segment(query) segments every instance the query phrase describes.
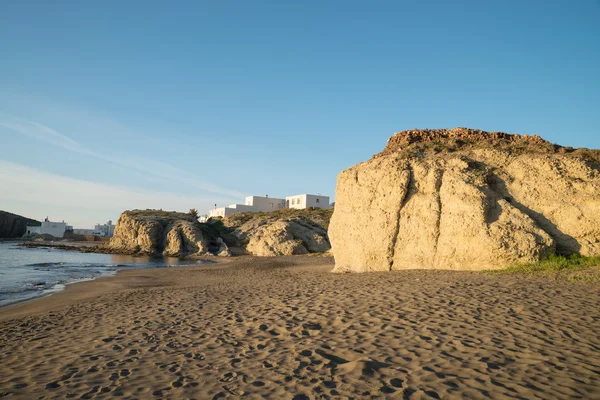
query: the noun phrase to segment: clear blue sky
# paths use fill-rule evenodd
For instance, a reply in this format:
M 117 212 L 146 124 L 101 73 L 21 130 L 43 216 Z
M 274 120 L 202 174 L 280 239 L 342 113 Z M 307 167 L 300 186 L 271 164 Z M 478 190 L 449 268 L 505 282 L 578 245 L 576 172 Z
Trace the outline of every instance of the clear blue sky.
M 0 208 L 37 218 L 64 219 L 82 228 L 117 216 L 125 208 L 201 209 L 242 201 L 243 194 L 282 196 L 307 192 L 333 195 L 337 173 L 381 150 L 390 134 L 404 129 L 462 126 L 513 133 L 539 134 L 552 142 L 579 147 L 600 148 L 600 4 L 597 0 L 559 1 L 188 1 L 21 1 L 3 2 L 0 11 Z

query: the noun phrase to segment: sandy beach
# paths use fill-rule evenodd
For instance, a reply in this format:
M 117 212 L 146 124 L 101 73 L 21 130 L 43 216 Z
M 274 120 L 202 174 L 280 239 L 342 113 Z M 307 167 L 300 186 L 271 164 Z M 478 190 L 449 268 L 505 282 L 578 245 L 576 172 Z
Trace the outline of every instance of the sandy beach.
M 121 271 L 117 276 L 73 285 L 53 296 L 0 310 L 0 398 L 135 398 L 212 399 L 240 397 L 282 399 L 359 398 L 460 399 L 464 398 L 583 399 L 600 398 L 600 292 L 598 285 L 510 275 L 422 270 L 361 274 L 332 274 L 333 259 L 317 255 L 268 258 L 239 257 L 200 267 Z

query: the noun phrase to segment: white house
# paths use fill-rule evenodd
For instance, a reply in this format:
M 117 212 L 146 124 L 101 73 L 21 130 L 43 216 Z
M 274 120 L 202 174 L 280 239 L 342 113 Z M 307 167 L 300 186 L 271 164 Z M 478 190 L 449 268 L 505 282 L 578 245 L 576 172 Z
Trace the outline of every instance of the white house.
M 255 196 L 249 196 L 245 198 L 245 204 L 233 204 L 226 207 L 215 208 L 209 211 L 209 217 L 223 217 L 240 212 L 267 212 L 279 210 L 286 208 L 304 209 L 309 207 L 316 208 L 329 208 L 329 196 L 304 194 L 300 195 L 286 197 L 285 199 Z
M 209 217 L 225 217 L 232 214 L 240 212 L 266 212 L 279 210 L 285 208 L 285 199 L 271 198 L 267 196 L 263 197 L 257 196 L 247 196 L 245 199 L 245 204 L 232 204 L 226 207 L 215 208 L 215 209 L 209 211 Z
M 107 221 L 107 223 L 103 224 L 96 224 L 94 230 L 102 233 L 101 236 L 110 237 L 114 236 L 114 231 L 116 226 L 114 224 L 113 225 L 111 220 Z
M 111 237 L 114 235 L 115 225 L 113 225 L 111 219 L 107 223 L 103 224 L 96 224 L 93 229 L 83 229 L 81 228 L 73 229 L 73 233 L 77 235 L 89 235 L 107 237 Z
M 254 210 L 262 212 L 267 212 L 274 211 L 285 208 L 285 200 L 277 198 L 271 198 L 267 196 L 263 197 L 257 196 L 248 196 L 245 200 L 245 205 L 253 207 Z
M 303 209 L 311 207 L 312 208 L 330 208 L 328 196 L 305 194 L 299 195 L 286 197 L 285 204 L 287 208 Z
M 47 234 L 59 238 L 63 238 L 67 225 L 64 221 L 60 222 L 52 222 L 46 217 L 40 226 L 27 226 L 25 235 L 38 234 Z

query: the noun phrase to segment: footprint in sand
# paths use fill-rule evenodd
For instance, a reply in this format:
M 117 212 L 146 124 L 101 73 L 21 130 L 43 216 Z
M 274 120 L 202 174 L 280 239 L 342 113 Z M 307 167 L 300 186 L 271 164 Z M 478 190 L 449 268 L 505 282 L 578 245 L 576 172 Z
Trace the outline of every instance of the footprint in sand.
M 394 378 L 390 380 L 390 385 L 396 388 L 401 388 L 403 385 L 404 381 L 402 379 L 396 378 Z
M 173 382 L 172 385 L 173 387 L 178 388 L 184 386 L 184 378 L 180 376 L 178 380 Z
M 62 386 L 57 382 L 59 381 L 54 381 L 47 384 L 46 385 L 46 389 L 56 389 Z
M 302 325 L 303 328 L 307 330 L 321 330 L 322 328 L 320 324 L 318 323 L 306 323 Z
M 219 382 L 231 382 L 237 380 L 237 373 L 233 372 L 230 372 L 226 373 L 219 378 Z

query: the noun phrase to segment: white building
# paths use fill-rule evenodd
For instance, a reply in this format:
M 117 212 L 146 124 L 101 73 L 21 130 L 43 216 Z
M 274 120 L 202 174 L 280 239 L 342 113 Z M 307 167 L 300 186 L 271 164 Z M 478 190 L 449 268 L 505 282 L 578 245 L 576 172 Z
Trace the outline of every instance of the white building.
M 285 199 L 271 198 L 267 196 L 263 197 L 257 196 L 247 196 L 245 199 L 245 204 L 232 204 L 226 207 L 215 208 L 215 209 L 209 211 L 209 217 L 225 217 L 232 214 L 240 212 L 266 212 L 279 210 L 285 208 Z
M 112 224 L 112 221 L 109 220 L 106 224 L 96 224 L 93 229 L 84 229 L 80 228 L 76 229 L 73 229 L 73 233 L 77 235 L 89 235 L 107 237 L 111 237 L 114 235 L 115 225 Z
M 40 226 L 27 226 L 25 235 L 40 234 L 45 234 L 53 236 L 59 238 L 63 238 L 67 225 L 64 221 L 60 222 L 52 222 L 46 217 Z
M 113 225 L 111 220 L 107 221 L 107 223 L 103 224 L 96 224 L 94 231 L 101 232 L 101 236 L 110 237 L 114 236 L 114 231 L 116 226 L 114 224 Z
M 308 208 L 330 208 L 328 196 L 305 194 L 299 195 L 286 197 L 285 204 L 287 208 L 303 209 Z
M 209 211 L 209 217 L 223 217 L 240 212 L 268 212 L 280 210 L 286 208 L 304 209 L 309 207 L 316 208 L 329 208 L 329 196 L 303 194 L 302 195 L 290 196 L 285 199 L 273 198 L 267 196 L 263 197 L 257 196 L 249 196 L 245 198 L 245 204 L 234 204 L 224 207 L 215 208 Z
M 271 198 L 267 196 L 263 197 L 257 196 L 248 196 L 245 200 L 245 205 L 248 206 L 253 207 L 254 210 L 262 212 L 267 212 L 274 211 L 285 208 L 285 199 Z

